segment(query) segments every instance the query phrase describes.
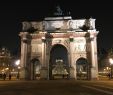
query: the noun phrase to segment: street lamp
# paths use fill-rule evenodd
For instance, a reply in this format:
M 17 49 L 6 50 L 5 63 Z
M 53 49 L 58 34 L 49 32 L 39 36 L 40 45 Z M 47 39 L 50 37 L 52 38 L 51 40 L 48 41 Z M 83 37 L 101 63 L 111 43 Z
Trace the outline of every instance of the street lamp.
M 15 62 L 15 66 L 16 65 L 18 70 L 17 79 L 19 79 L 19 74 L 20 68 L 19 64 L 20 66 L 20 60 L 18 60 Z
M 111 58 L 109 58 L 109 60 L 111 68 L 111 77 L 112 79 L 113 68 L 112 69 L 113 63 L 113 59 Z
M 20 60 L 18 60 L 14 63 L 18 66 L 20 64 Z

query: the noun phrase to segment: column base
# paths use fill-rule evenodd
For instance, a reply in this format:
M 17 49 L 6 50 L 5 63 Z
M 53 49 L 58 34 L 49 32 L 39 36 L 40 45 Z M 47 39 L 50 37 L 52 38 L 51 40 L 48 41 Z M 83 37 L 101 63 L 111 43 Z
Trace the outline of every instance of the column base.
M 24 78 L 25 80 L 25 70 L 26 69 L 22 68 L 21 67 L 20 76 L 18 76 L 18 78 L 23 80 Z
M 76 70 L 75 72 L 74 68 L 71 67 L 70 70 L 70 78 L 72 79 L 76 79 Z
M 40 71 L 40 79 L 48 79 L 48 71 L 46 67 L 42 67 Z
M 29 79 L 30 75 L 29 76 L 28 72 L 25 68 L 21 68 L 19 76 L 19 79 L 24 80 L 30 80 L 30 77 Z
M 91 80 L 98 80 L 98 73 L 96 69 L 97 68 L 92 67 L 94 68 L 91 68 Z

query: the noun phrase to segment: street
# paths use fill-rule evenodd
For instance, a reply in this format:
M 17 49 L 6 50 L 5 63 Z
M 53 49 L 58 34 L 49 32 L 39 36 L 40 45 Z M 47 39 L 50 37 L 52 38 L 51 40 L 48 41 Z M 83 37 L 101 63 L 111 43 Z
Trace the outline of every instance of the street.
M 10 80 L 12 81 L 0 81 L 0 95 L 113 95 L 113 81 L 85 81 L 77 80 L 79 81 L 71 80 L 48 80 L 32 81 L 26 81 L 14 80 L 16 81 Z

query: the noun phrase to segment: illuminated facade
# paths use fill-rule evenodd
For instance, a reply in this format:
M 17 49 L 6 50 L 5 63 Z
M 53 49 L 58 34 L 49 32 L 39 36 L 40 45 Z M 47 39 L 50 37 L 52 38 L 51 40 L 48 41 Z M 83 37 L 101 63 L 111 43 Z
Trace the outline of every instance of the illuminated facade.
M 7 76 L 9 74 L 12 68 L 12 66 L 11 62 L 12 56 L 11 57 L 10 52 L 7 48 L 3 47 L 1 48 L 0 49 L 0 74 L 4 74 L 4 72 Z
M 95 26 L 95 19 L 89 18 L 91 19 L 83 19 L 73 20 L 71 16 L 59 16 L 55 17 L 48 17 L 43 20 L 44 21 L 30 22 L 23 22 L 23 28 L 19 35 L 21 38 L 21 67 L 20 78 L 24 79 L 28 79 L 32 80 L 37 79 L 50 79 L 60 78 L 80 79 L 78 78 L 87 79 L 97 79 L 98 77 L 98 73 L 97 52 L 97 37 L 98 31 L 96 31 Z

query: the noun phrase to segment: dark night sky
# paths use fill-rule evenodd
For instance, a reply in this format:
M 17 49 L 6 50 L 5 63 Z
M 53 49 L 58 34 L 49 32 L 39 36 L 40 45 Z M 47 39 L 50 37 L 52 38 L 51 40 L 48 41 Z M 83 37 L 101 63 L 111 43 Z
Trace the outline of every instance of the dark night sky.
M 8 2 L 10 1 L 0 3 L 0 45 L 3 46 L 7 47 L 9 50 L 14 51 L 18 50 L 18 49 L 20 46 L 20 39 L 18 35 L 21 30 L 21 23 L 22 21 L 31 20 L 37 20 L 41 19 L 49 14 L 56 4 L 59 4 L 63 10 L 68 10 L 70 11 L 73 18 L 73 19 L 84 18 L 89 18 L 91 17 L 96 19 L 96 28 L 99 32 L 98 37 L 98 47 L 102 47 L 108 49 L 113 45 L 113 29 L 112 31 L 113 23 L 113 9 L 111 4 L 113 3 L 109 2 L 103 2 L 105 1 L 100 2 L 93 0 L 95 1 L 91 1 L 91 0 L 89 2 L 85 0 L 78 0 L 80 1 L 72 0 L 41 0 L 33 1 L 27 0 L 26 2 L 24 1 L 19 1 L 19 2 L 15 0 L 16 1 Z

